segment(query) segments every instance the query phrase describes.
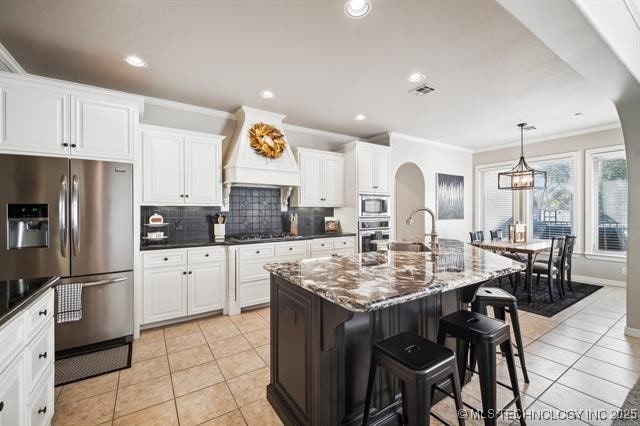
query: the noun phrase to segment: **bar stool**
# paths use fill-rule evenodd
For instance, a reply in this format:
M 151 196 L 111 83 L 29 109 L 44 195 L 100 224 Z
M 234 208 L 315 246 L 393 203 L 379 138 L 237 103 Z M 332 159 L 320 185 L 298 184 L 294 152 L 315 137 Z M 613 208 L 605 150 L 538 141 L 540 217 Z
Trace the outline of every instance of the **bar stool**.
M 519 391 L 516 368 L 510 341 L 510 326 L 504 322 L 472 311 L 461 310 L 441 318 L 439 322 L 438 343 L 443 345 L 447 336 L 464 341 L 465 347 L 470 348 L 473 353 L 477 354 L 479 366 L 479 380 L 482 403 L 482 412 L 485 419 L 485 425 L 496 425 L 496 420 L 499 415 L 497 405 L 497 396 L 496 387 L 497 383 L 496 370 L 496 349 L 499 345 L 502 352 L 506 357 L 511 386 L 500 384 L 512 390 L 514 398 L 504 407 L 500 411 L 507 409 L 515 402 L 520 418 L 521 425 L 525 425 L 522 404 Z M 458 355 L 459 377 L 462 385 L 465 379 L 467 368 L 468 350 L 464 349 L 464 353 Z
M 454 398 L 457 412 L 463 408 L 455 355 L 453 351 L 411 332 L 404 332 L 376 343 L 373 347 L 369 372 L 362 426 L 366 425 L 369 415 L 373 385 L 378 365 L 382 367 L 391 373 L 402 382 L 402 391 L 403 413 L 406 423 L 412 426 L 425 426 L 430 424 L 430 411 L 434 394 L 433 387 L 445 392 L 437 386 L 448 380 L 452 382 L 453 395 L 448 395 Z M 460 426 L 465 426 L 464 418 L 458 417 Z M 446 423 L 443 419 L 434 414 L 437 419 Z
M 526 366 L 518 313 L 516 297 L 510 293 L 502 289 L 493 287 L 480 287 L 477 292 L 474 299 L 471 304 L 472 311 L 480 314 L 487 315 L 487 306 L 492 307 L 496 318 L 505 321 L 505 312 L 509 313 L 516 342 L 514 346 L 517 348 L 517 354 L 513 354 L 519 358 L 525 383 L 529 383 L 529 380 Z M 475 370 L 475 360 L 471 358 L 471 369 Z

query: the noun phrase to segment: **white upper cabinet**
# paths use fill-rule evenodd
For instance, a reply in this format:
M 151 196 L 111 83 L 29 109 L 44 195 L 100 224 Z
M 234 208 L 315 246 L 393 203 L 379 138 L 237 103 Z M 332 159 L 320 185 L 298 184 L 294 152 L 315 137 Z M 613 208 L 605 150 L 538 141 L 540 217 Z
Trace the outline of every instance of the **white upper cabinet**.
M 309 206 L 338 207 L 343 204 L 344 182 L 344 159 L 342 154 L 308 149 L 298 148 L 296 153 L 301 175 L 301 186 L 295 190 L 292 199 L 292 205 L 297 206 Z
M 0 122 L 1 134 L 0 147 L 5 150 L 65 155 L 69 153 L 69 97 L 68 92 L 52 88 L 48 89 L 18 83 L 0 81 L 0 93 L 2 98 L 0 104 Z
M 389 151 L 387 147 L 381 147 L 371 144 L 359 143 L 357 147 L 358 188 L 358 193 L 376 193 L 387 194 L 390 192 L 389 175 Z
M 222 176 L 221 169 L 221 145 L 220 141 L 209 139 L 203 139 L 191 137 L 186 137 L 185 142 L 185 193 L 186 197 L 185 202 L 189 204 L 220 205 L 221 201 Z
M 143 203 L 184 203 L 184 145 L 182 136 L 169 133 L 150 131 L 143 131 L 142 142 L 143 170 Z
M 142 137 L 143 175 L 143 204 L 167 204 L 172 205 L 181 204 L 203 206 L 220 206 L 222 201 L 222 169 L 221 148 L 223 136 L 208 135 L 153 126 L 143 126 Z
M 72 96 L 71 100 L 72 120 L 73 126 L 71 136 L 71 155 L 89 158 L 101 158 L 127 160 L 132 160 L 135 130 L 136 114 L 137 112 L 133 104 L 124 104 L 106 97 L 96 97 Z
M 68 157 L 128 161 L 133 161 L 133 149 L 139 114 L 143 104 L 140 97 L 123 94 L 36 77 L 0 74 L 0 150 L 4 152 L 22 153 L 36 155 L 54 155 Z

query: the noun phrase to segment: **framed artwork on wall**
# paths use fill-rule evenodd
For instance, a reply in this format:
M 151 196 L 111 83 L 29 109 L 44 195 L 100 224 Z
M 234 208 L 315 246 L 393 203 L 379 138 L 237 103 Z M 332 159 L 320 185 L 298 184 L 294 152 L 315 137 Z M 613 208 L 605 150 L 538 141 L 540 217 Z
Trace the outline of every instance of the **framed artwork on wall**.
M 437 216 L 438 220 L 464 219 L 464 176 L 451 175 L 447 174 L 437 173 L 436 178 Z

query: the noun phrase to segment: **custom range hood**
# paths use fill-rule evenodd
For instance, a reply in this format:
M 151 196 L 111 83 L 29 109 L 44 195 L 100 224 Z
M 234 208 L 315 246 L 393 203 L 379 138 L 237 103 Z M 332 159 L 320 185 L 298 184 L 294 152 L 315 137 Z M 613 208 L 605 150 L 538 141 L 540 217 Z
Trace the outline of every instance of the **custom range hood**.
M 231 185 L 250 187 L 279 187 L 281 195 L 281 211 L 287 211 L 287 200 L 291 194 L 293 187 L 300 186 L 300 171 L 288 141 L 284 134 L 282 121 L 286 116 L 262 110 L 242 106 L 235 113 L 237 124 L 235 132 L 226 153 L 223 164 L 223 210 L 228 210 Z M 274 130 L 280 133 L 282 138 L 275 140 L 262 132 L 265 128 Z M 256 143 L 256 125 L 267 124 L 259 127 L 257 136 L 264 145 L 264 151 L 260 150 Z M 277 157 L 270 157 L 275 150 Z

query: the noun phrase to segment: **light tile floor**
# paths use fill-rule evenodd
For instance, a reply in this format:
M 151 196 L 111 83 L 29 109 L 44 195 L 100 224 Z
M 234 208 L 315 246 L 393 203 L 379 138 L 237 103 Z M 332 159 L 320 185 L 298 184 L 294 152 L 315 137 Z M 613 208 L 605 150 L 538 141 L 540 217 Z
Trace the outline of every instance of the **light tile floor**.
M 57 388 L 54 424 L 84 426 L 101 425 L 264 425 L 281 424 L 265 398 L 265 387 L 269 380 L 269 308 L 264 308 L 233 317 L 217 316 L 146 331 L 134 344 L 132 368 Z M 625 289 L 605 287 L 555 316 L 548 318 L 520 311 L 520 317 L 531 384 L 520 383 L 524 404 L 529 414 L 575 409 L 600 409 L 609 411 L 621 407 L 630 389 L 640 378 L 640 340 L 624 335 L 625 309 Z M 475 379 L 463 388 L 463 400 L 476 407 L 481 407 L 478 383 Z M 455 424 L 455 410 L 451 401 L 447 398 L 434 406 L 434 411 Z M 529 417 L 527 424 L 586 424 L 579 421 L 538 421 Z M 499 380 L 509 382 L 504 361 L 499 358 Z M 499 388 L 499 404 L 510 400 L 510 391 Z M 584 419 L 587 423 L 599 425 L 611 422 Z M 482 422 L 470 419 L 467 423 L 474 425 Z M 500 424 L 511 423 L 505 419 Z

